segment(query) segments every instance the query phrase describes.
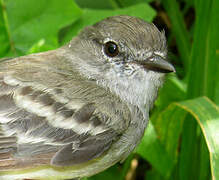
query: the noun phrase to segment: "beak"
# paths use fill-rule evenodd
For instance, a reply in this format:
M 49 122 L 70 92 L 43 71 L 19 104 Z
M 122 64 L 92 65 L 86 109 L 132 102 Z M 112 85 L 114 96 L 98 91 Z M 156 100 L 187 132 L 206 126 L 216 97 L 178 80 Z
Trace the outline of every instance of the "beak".
M 136 63 L 141 65 L 143 68 L 154 71 L 159 72 L 165 73 L 176 72 L 174 66 L 168 62 L 162 57 L 158 55 L 153 55 L 153 56 L 145 60 L 137 61 L 136 62 Z

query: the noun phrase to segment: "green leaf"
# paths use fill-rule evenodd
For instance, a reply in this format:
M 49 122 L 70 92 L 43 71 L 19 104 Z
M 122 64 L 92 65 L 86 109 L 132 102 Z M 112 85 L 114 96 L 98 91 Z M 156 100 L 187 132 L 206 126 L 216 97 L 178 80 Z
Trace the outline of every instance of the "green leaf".
M 45 43 L 54 48 L 58 47 L 57 34 L 60 29 L 70 24 L 75 21 L 79 18 L 81 14 L 81 10 L 77 6 L 72 0 L 65 0 L 61 1 L 47 0 L 48 1 L 40 0 L 24 0 L 20 1 L 8 0 L 1 0 L 1 4 L 5 5 L 1 10 L 4 15 L 3 22 L 0 31 L 0 35 L 6 28 L 8 33 L 4 33 L 4 38 L 0 38 L 0 44 L 3 46 L 0 48 L 6 49 L 9 43 L 10 45 L 10 50 L 14 49 L 14 55 L 19 55 L 23 54 L 35 43 L 42 39 L 45 39 Z
M 91 25 L 105 18 L 110 16 L 121 15 L 127 15 L 139 17 L 147 21 L 151 22 L 154 17 L 155 17 L 156 13 L 148 4 L 144 3 L 140 4 L 121 9 L 111 10 L 99 10 L 85 9 L 83 10 L 83 14 L 79 20 L 70 27 L 69 28 L 63 40 L 62 38 L 62 44 L 67 42 L 71 40 L 73 36 L 77 35 L 79 31 L 80 30 L 86 26 Z
M 81 8 L 96 9 L 113 9 L 122 8 L 134 5 L 141 3 L 145 3 L 145 2 L 149 3 L 150 2 L 154 0 L 134 0 L 136 1 L 130 0 L 104 0 L 104 4 L 102 0 L 95 0 L 95 4 L 94 1 L 86 0 L 75 0 L 75 1 Z
M 173 160 L 174 164 L 175 165 L 176 165 L 178 158 L 179 138 L 181 134 L 184 120 L 186 116 L 186 113 L 181 109 L 176 106 L 172 104 L 169 105 L 164 111 L 160 112 L 158 116 L 156 116 L 156 121 L 154 120 L 152 121 L 155 121 L 155 128 L 160 141 L 165 148 L 166 151 L 169 157 Z M 154 116 L 152 116 L 152 118 L 153 120 Z
M 121 170 L 118 165 L 115 165 L 106 170 L 98 174 L 91 177 L 87 178 L 87 180 L 111 180 L 116 178 L 114 177 L 118 177 L 115 179 L 119 179 L 119 176 L 121 172 L 120 170 Z
M 153 1 L 154 0 L 134 0 L 136 1 L 130 0 L 114 0 L 117 2 L 119 2 L 117 3 L 121 6 L 119 7 L 125 7 L 140 3 L 144 3 L 145 2 L 149 3 Z
M 144 180 L 163 180 L 164 179 L 160 174 L 159 175 L 155 169 L 151 169 L 149 170 L 145 173 L 145 177 Z
M 174 165 L 174 164 L 173 160 L 169 157 L 165 150 L 164 145 L 163 147 L 159 140 L 153 125 L 149 122 L 149 124 L 146 130 L 143 138 L 141 142 L 137 148 L 137 150 L 136 152 L 142 157 L 151 163 L 152 166 L 164 177 L 168 177 L 170 174 Z
M 201 96 L 207 96 L 214 102 L 216 94 L 216 85 L 219 77 L 217 72 L 219 68 L 219 62 L 216 58 L 216 51 L 218 31 L 218 6 L 216 6 L 217 2 L 214 0 L 204 1 L 200 0 L 196 0 L 195 3 L 196 19 L 195 23 L 194 40 L 191 53 L 190 60 L 188 79 L 188 85 L 187 98 L 193 98 Z M 193 179 L 204 175 L 201 175 L 203 170 L 209 171 L 208 164 L 209 160 L 207 154 L 204 152 L 205 150 L 201 148 L 203 143 L 198 134 L 197 135 L 197 130 L 200 131 L 197 127 L 197 123 L 188 118 L 184 123 L 184 131 L 182 135 L 182 144 L 181 149 L 180 168 L 179 166 L 181 179 Z M 192 161 L 193 164 L 191 165 L 191 160 L 192 158 L 197 161 Z M 198 168 L 199 172 L 196 172 Z
M 205 139 L 206 143 L 207 144 L 210 156 L 210 161 L 211 167 L 212 179 L 215 180 L 219 179 L 219 127 L 219 108 L 210 100 L 206 97 L 202 97 L 198 98 L 181 102 L 175 104 L 181 108 L 188 112 L 195 118 L 199 125 L 201 129 Z
M 190 66 L 189 59 L 190 55 L 191 45 L 189 41 L 189 34 L 186 28 L 183 17 L 182 13 L 180 11 L 178 3 L 176 0 L 163 0 L 161 1 L 170 19 L 171 23 L 171 30 L 172 30 L 176 40 L 177 46 L 178 49 L 185 68 L 187 71 L 188 69 L 189 64 Z
M 30 54 L 34 53 L 41 52 L 54 49 L 54 47 L 48 44 L 47 45 L 45 39 L 42 39 L 40 40 L 36 43 L 32 45 L 32 46 L 27 52 L 27 54 Z
M 13 46 L 11 43 L 12 43 L 11 38 L 8 27 L 8 22 L 7 15 L 4 2 L 3 0 L 0 0 L 0 41 L 1 45 L 0 52 L 0 57 L 3 57 L 10 49 L 10 45 L 11 47 L 11 51 Z
M 168 178 L 173 170 L 173 167 L 176 166 L 178 159 L 179 139 L 183 126 L 184 119 L 187 117 L 187 113 L 190 113 L 197 121 L 202 131 L 204 137 L 206 141 L 210 155 L 211 167 L 213 180 L 219 178 L 219 118 L 219 108 L 206 97 L 201 97 L 195 99 L 172 103 L 162 112 L 161 112 L 156 121 L 155 128 L 151 123 L 146 130 L 145 134 L 141 143 L 137 149 L 137 153 L 141 155 L 145 159 L 149 161 L 152 165 L 161 175 Z
M 114 1 L 116 0 L 104 0 L 104 2 L 103 4 L 103 0 L 95 0 L 95 4 L 94 1 L 88 0 L 75 0 L 76 3 L 82 8 L 97 9 L 113 9 L 118 8 L 118 6 L 116 2 Z
M 190 61 L 191 63 L 189 77 L 188 90 L 188 98 L 192 98 L 204 95 L 210 97 L 214 102 L 216 83 L 214 83 L 218 81 L 217 73 L 216 73 L 219 67 L 219 62 L 216 58 L 216 47 L 218 43 L 216 40 L 218 36 L 218 31 L 217 27 L 219 27 L 217 24 L 219 19 L 217 6 L 213 6 L 213 0 L 206 1 L 198 0 L 196 9 L 197 13 L 197 18 L 195 26 L 194 43 L 192 48 L 192 52 Z M 214 4 L 216 5 L 216 0 Z

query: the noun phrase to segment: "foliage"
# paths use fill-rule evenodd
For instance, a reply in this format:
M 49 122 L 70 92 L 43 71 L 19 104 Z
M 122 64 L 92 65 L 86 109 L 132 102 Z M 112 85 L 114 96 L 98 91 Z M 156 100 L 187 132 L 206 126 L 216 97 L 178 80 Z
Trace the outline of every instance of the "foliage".
M 0 57 L 24 55 L 30 53 L 49 50 L 56 48 L 67 42 L 80 31 L 83 27 L 94 23 L 108 16 L 124 14 L 140 17 L 147 21 L 151 21 L 155 18 L 154 22 L 163 22 L 166 29 L 169 46 L 172 52 L 172 60 L 177 70 L 177 74 L 168 77 L 151 114 L 151 120 L 141 143 L 138 147 L 135 154 L 130 156 L 122 166 L 118 164 L 102 173 L 88 179 L 92 180 L 105 179 L 124 179 L 130 171 L 133 159 L 137 159 L 139 163 L 135 171 L 137 179 L 174 179 L 185 180 L 196 179 L 198 180 L 219 179 L 219 110 L 218 106 L 219 102 L 219 41 L 217 41 L 219 25 L 219 1 L 215 0 L 195 0 L 191 1 L 187 0 L 163 0 L 159 1 L 151 0 L 139 0 L 135 1 L 129 0 L 108 0 L 104 1 L 98 0 L 94 1 L 84 0 L 64 0 L 60 1 L 48 0 L 22 0 L 18 1 L 10 0 L 0 0 Z M 189 16 L 195 14 L 195 19 Z M 144 172 L 139 173 L 143 168 Z

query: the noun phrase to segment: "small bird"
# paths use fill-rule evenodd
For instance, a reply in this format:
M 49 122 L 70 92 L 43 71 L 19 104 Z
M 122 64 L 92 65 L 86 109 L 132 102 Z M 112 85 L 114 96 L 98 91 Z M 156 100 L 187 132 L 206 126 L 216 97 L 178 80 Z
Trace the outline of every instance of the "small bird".
M 120 161 L 126 159 L 140 141 L 143 135 L 149 119 L 149 112 L 157 96 L 158 89 L 163 85 L 165 73 L 175 72 L 174 68 L 167 60 L 167 48 L 165 34 L 157 29 L 155 25 L 146 22 L 138 18 L 129 16 L 113 16 L 105 19 L 93 25 L 85 28 L 67 44 L 55 50 L 0 61 L 0 180 L 13 180 L 25 178 L 32 179 L 51 179 L 56 180 L 74 178 L 88 177 L 100 172 Z

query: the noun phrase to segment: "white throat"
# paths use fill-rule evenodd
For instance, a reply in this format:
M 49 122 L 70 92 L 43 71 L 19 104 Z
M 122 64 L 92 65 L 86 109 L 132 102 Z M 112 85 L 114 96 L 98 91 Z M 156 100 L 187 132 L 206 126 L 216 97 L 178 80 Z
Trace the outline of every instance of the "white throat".
M 143 69 L 130 76 L 119 76 L 116 72 L 112 70 L 106 73 L 105 78 L 105 79 L 98 82 L 98 84 L 102 85 L 104 87 L 108 87 L 110 90 L 112 92 L 119 96 L 122 100 L 133 105 L 137 105 L 140 109 L 145 108 L 149 110 L 152 106 L 157 96 L 157 93 L 159 88 L 163 83 L 164 74 L 151 71 L 146 72 Z

